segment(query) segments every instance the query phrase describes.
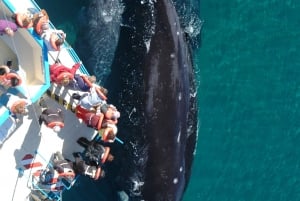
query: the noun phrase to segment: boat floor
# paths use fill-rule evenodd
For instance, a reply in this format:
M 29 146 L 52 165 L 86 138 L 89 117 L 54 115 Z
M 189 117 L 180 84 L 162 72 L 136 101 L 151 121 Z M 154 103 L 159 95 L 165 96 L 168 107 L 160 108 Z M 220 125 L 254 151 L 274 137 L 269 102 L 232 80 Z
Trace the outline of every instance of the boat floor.
M 22 118 L 13 134 L 5 141 L 0 150 L 1 166 L 0 177 L 6 187 L 2 188 L 7 192 L 1 194 L 1 200 L 24 200 L 24 197 L 28 196 L 32 188 L 31 183 L 30 176 L 36 169 L 42 167 L 36 167 L 36 163 L 43 163 L 43 166 L 49 162 L 45 160 L 50 158 L 52 154 L 58 151 L 62 153 L 64 157 L 73 161 L 74 159 L 72 155 L 73 152 L 83 151 L 83 148 L 75 141 L 80 137 L 84 136 L 91 140 L 96 132 L 94 129 L 87 127 L 84 123 L 80 123 L 78 119 L 71 110 L 66 108 L 48 95 L 46 93 L 43 97 L 48 107 L 55 108 L 61 108 L 64 113 L 65 127 L 57 134 L 43 124 L 40 126 L 38 122 L 39 115 L 41 114 L 41 108 L 37 102 L 28 107 L 29 111 L 29 115 Z M 75 91 L 58 88 L 54 86 L 47 91 L 51 93 L 55 92 L 60 94 L 64 93 L 65 100 L 70 99 L 70 95 Z M 34 157 L 34 159 L 28 160 L 29 155 Z M 31 163 L 31 167 L 27 166 Z

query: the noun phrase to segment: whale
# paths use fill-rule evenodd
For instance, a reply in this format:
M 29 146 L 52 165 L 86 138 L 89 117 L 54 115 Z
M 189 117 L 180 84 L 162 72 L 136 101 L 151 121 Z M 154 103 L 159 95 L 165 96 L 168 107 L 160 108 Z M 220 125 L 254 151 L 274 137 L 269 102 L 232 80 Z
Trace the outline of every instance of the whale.
M 166 201 L 181 201 L 190 179 L 197 139 L 198 123 L 198 112 L 196 86 L 192 54 L 187 34 L 182 30 L 180 21 L 173 4 L 170 0 L 150 1 L 123 0 L 124 10 L 123 10 L 118 42 L 116 46 L 109 76 L 105 84 L 109 91 L 108 98 L 118 109 L 122 113 L 118 126 L 118 137 L 122 139 L 124 144 L 116 143 L 112 144 L 112 152 L 115 156 L 115 160 L 107 167 L 107 179 L 113 183 L 112 188 L 127 195 L 127 200 Z

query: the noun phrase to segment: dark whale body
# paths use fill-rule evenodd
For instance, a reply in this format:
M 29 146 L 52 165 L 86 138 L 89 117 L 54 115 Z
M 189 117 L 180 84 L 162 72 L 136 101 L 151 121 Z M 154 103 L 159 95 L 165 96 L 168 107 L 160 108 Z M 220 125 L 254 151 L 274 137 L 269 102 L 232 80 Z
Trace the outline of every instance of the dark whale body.
M 122 16 L 122 24 L 113 62 L 111 68 L 111 72 L 106 84 L 109 88 L 109 98 L 121 112 L 121 117 L 118 124 L 119 130 L 118 136 L 124 141 L 125 145 L 113 144 L 115 160 L 109 167 L 108 179 L 115 182 L 116 190 L 125 191 L 131 200 L 162 201 L 174 201 L 181 200 L 190 177 L 197 132 L 197 120 L 196 91 L 192 61 L 185 34 L 181 29 L 179 20 L 174 7 L 169 0 L 147 1 L 124 0 L 124 12 Z

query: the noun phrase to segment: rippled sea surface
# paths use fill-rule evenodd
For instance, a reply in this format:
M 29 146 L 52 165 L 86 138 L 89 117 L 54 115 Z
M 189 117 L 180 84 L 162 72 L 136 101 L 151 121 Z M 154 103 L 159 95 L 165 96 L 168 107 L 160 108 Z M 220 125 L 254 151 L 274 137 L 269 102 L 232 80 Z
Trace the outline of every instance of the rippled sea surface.
M 266 0 L 261 1 L 235 0 L 224 1 L 214 0 L 201 0 L 201 18 L 204 22 L 202 32 L 201 46 L 194 57 L 197 71 L 199 103 L 201 120 L 197 148 L 191 179 L 183 201 L 300 201 L 300 149 L 297 145 L 300 141 L 300 113 L 299 109 L 300 95 L 300 2 L 291 0 L 284 1 Z M 76 29 L 75 21 L 78 11 L 85 1 L 75 0 L 65 8 L 59 0 L 46 1 L 38 0 L 40 6 L 47 9 L 51 19 L 57 27 L 66 31 L 68 40 L 71 45 L 76 39 L 75 33 Z M 86 191 L 90 196 L 85 196 L 84 201 L 103 200 L 100 194 L 97 198 L 97 191 L 89 190 L 91 183 L 87 182 Z M 74 196 L 70 195 L 64 201 L 74 200 Z

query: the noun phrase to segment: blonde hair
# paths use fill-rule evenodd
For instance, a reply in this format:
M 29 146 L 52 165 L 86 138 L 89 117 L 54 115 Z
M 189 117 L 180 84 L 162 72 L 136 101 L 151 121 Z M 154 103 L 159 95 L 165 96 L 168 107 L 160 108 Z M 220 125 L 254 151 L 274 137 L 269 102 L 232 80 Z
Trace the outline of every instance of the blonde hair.
M 62 79 L 60 84 L 64 86 L 67 86 L 70 82 L 69 78 L 67 77 L 65 77 Z
M 96 82 L 96 78 L 93 74 L 92 76 L 88 76 L 88 79 L 91 83 L 95 83 Z

